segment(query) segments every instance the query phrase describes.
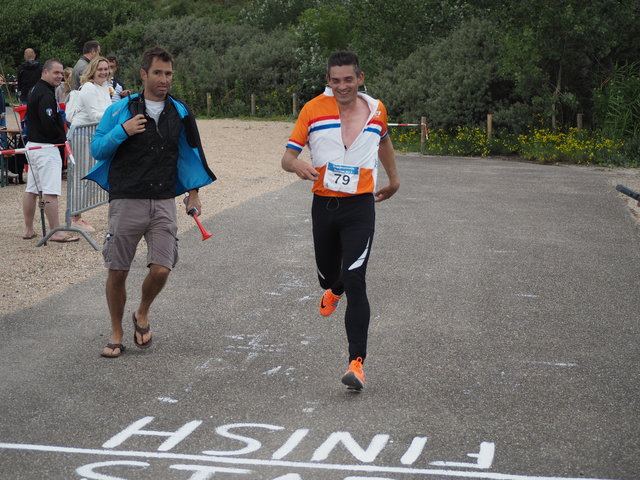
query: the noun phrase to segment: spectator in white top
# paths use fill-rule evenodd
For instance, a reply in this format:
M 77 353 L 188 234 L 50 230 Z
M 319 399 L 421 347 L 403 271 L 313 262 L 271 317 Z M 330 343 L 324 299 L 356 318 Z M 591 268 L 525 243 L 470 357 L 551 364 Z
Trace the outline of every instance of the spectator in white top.
M 107 82 L 110 76 L 109 64 L 106 58 L 98 56 L 91 60 L 85 72 L 82 76 L 80 90 L 78 94 L 78 99 L 77 108 L 72 120 L 71 125 L 72 129 L 78 126 L 91 124 L 99 122 L 108 106 L 111 106 L 111 94 Z M 72 216 L 72 226 L 83 230 L 87 232 L 94 232 L 95 228 L 80 215 Z
M 102 57 L 95 57 L 89 64 L 86 71 L 81 78 L 81 85 L 78 97 L 78 102 L 77 109 L 72 121 L 73 126 L 90 124 L 99 122 L 106 109 L 111 103 L 111 95 L 107 81 L 109 78 L 109 64 L 106 58 Z

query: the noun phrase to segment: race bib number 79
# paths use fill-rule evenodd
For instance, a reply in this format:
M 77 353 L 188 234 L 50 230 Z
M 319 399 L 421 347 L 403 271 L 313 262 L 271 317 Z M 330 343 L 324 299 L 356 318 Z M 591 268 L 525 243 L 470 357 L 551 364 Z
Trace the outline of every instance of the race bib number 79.
M 360 167 L 345 165 L 339 165 L 329 162 L 325 171 L 323 182 L 324 187 L 334 191 L 352 194 L 356 194 L 359 178 Z

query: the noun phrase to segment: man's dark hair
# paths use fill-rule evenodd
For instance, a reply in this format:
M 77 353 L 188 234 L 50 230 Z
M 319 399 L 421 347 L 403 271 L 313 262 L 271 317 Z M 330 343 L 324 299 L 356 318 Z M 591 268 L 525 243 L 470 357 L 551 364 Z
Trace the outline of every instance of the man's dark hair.
M 327 62 L 327 76 L 329 74 L 331 67 L 338 66 L 345 66 L 352 65 L 355 69 L 356 75 L 360 75 L 361 71 L 358 58 L 354 52 L 350 51 L 338 51 L 331 54 Z
M 50 71 L 54 68 L 54 64 L 58 64 L 62 65 L 62 63 L 58 60 L 54 58 L 52 58 L 46 60 L 43 65 L 43 70 L 47 70 Z
M 83 54 L 86 54 L 96 50 L 100 47 L 100 43 L 95 40 L 91 40 L 86 42 L 85 43 L 83 47 Z
M 141 68 L 147 72 L 152 64 L 154 58 L 157 58 L 164 62 L 167 62 L 173 64 L 173 58 L 171 54 L 165 49 L 159 46 L 158 46 L 147 49 L 144 53 L 142 59 Z

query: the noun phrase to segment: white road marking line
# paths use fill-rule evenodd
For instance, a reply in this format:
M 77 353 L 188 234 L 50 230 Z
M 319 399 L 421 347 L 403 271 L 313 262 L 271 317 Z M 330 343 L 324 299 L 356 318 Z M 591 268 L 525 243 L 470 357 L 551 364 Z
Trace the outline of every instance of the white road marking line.
M 392 473 L 450 477 L 495 480 L 609 480 L 580 477 L 556 477 L 514 474 L 492 472 L 460 471 L 441 469 L 394 467 L 390 467 L 371 465 L 342 465 L 338 464 L 303 462 L 212 456 L 205 455 L 158 452 L 131 451 L 69 447 L 30 444 L 4 443 L 0 442 L 0 449 L 10 450 L 44 452 L 53 453 L 144 458 L 167 460 L 184 460 L 201 462 L 272 467 L 297 468 L 301 469 L 358 472 Z

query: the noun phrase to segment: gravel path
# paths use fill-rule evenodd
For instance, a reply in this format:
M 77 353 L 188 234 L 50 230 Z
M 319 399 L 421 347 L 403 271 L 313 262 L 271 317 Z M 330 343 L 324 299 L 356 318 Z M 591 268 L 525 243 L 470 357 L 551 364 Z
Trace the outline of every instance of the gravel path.
M 0 221 L 0 243 L 3 247 L 3 259 L 0 274 L 0 311 L 6 314 L 36 303 L 104 270 L 101 252 L 96 251 L 82 238 L 77 242 L 66 244 L 48 242 L 46 246 L 35 247 L 41 237 L 40 215 L 37 210 L 35 229 L 38 234 L 33 240 L 23 240 L 22 196 L 25 185 L 11 185 L 0 189 L 0 203 L 2 210 Z M 197 121 L 209 165 L 219 179 L 215 183 L 200 190 L 200 197 L 203 205 L 202 220 L 255 196 L 284 187 L 297 179 L 295 175 L 284 172 L 280 167 L 280 160 L 292 127 L 291 123 L 281 122 L 243 121 L 225 119 Z M 101 245 L 107 230 L 107 206 L 103 205 L 82 215 L 96 228 L 96 232 L 90 234 L 97 244 Z M 182 197 L 178 197 L 175 202 L 179 205 L 179 233 L 194 227 L 194 222 L 189 216 L 180 214 L 183 210 Z M 63 194 L 60 199 L 60 218 L 64 220 L 65 203 Z M 62 191 L 66 193 L 66 182 L 63 182 Z
M 284 187 L 298 178 L 281 170 L 280 159 L 292 127 L 290 122 L 243 121 L 230 119 L 198 121 L 204 149 L 210 166 L 219 180 L 199 192 L 203 205 L 202 219 L 205 219 L 251 198 Z M 0 219 L 0 243 L 3 247 L 3 259 L 0 274 L 0 311 L 7 314 L 40 301 L 86 279 L 90 276 L 104 271 L 101 252 L 95 251 L 83 238 L 78 242 L 67 244 L 50 243 L 46 246 L 35 248 L 40 236 L 30 240 L 22 240 L 23 222 L 21 202 L 24 186 L 11 185 L 0 189 L 0 204 L 2 208 Z M 640 192 L 640 169 L 619 169 L 613 170 L 598 168 L 613 186 L 620 183 Z M 96 229 L 92 236 L 99 246 L 106 231 L 107 205 L 82 214 Z M 626 197 L 630 213 L 640 225 L 640 206 L 634 201 Z M 179 233 L 194 227 L 192 219 L 186 215 L 179 215 Z M 61 197 L 60 216 L 64 220 L 65 198 Z M 37 211 L 35 230 L 40 233 L 39 215 Z M 306 149 L 302 158 L 309 158 Z M 181 207 L 181 197 L 175 201 Z M 63 193 L 67 187 L 63 182 Z

